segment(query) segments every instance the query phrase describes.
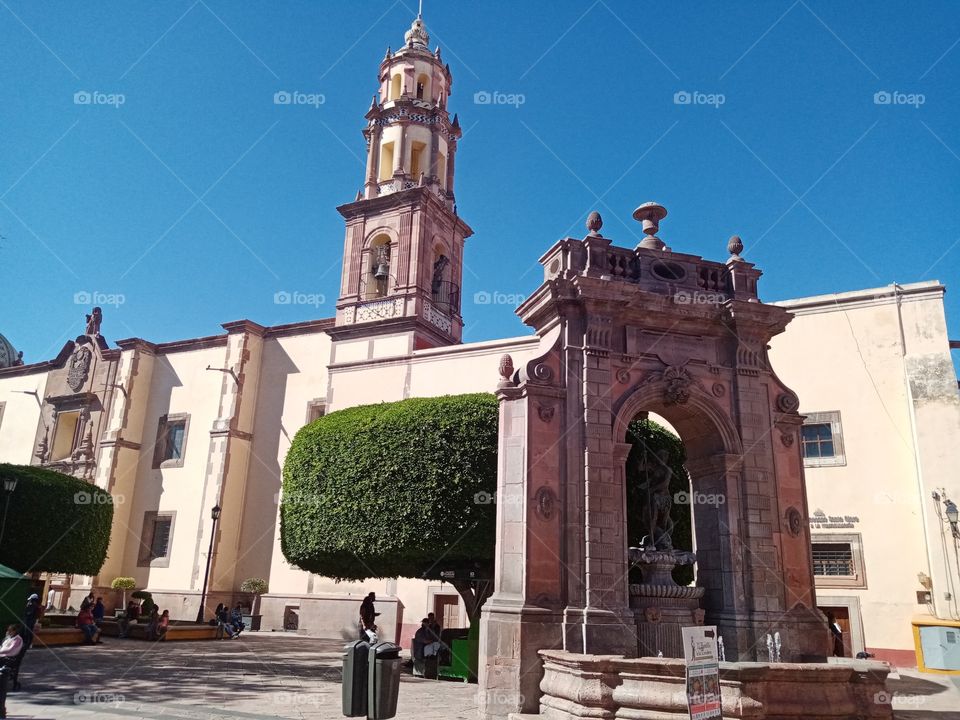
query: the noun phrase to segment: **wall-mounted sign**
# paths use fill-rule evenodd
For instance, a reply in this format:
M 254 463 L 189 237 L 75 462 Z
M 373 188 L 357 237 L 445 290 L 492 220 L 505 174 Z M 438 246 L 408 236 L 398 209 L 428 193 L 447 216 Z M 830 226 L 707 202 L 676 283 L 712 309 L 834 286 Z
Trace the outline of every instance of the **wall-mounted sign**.
M 852 529 L 860 520 L 858 516 L 848 515 L 829 515 L 818 509 L 813 514 L 810 519 L 810 529 Z

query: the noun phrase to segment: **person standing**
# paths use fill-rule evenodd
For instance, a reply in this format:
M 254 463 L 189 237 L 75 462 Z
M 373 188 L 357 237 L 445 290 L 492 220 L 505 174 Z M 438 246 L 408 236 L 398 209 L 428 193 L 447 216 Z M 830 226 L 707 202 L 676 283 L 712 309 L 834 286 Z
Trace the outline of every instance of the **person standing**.
M 54 606 L 56 591 L 51 587 L 47 593 L 47 598 L 46 611 L 48 612 L 54 610 Z
M 35 593 L 29 596 L 24 614 L 24 625 L 21 631 L 21 636 L 26 648 L 31 648 L 34 639 L 35 628 L 43 615 L 43 609 L 39 600 L 39 596 Z
M 832 640 L 832 648 L 833 656 L 838 657 L 845 657 L 844 651 L 843 632 L 835 616 L 832 612 L 827 612 L 826 614 Z

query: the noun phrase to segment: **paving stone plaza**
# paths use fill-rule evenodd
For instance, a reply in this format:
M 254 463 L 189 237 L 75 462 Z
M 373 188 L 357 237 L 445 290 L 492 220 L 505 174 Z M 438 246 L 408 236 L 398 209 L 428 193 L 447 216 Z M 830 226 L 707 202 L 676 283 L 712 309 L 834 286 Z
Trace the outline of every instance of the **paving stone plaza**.
M 341 717 L 341 643 L 291 634 L 248 634 L 235 641 L 158 643 L 112 639 L 97 647 L 79 646 L 31 650 L 22 667 L 22 691 L 8 695 L 8 718 L 19 720 L 103 719 L 226 720 L 259 720 L 269 718 L 296 718 L 306 720 L 331 720 Z M 406 720 L 456 720 L 477 718 L 478 692 L 476 684 L 425 680 L 405 674 L 401 682 L 397 719 Z M 886 683 L 897 719 L 960 720 L 960 680 L 910 671 Z

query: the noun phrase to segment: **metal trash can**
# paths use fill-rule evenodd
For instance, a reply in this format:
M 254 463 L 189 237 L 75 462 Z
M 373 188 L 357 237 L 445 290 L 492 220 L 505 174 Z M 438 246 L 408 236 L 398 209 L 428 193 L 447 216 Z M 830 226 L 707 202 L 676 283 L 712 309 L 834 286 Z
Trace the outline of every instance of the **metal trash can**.
M 400 645 L 388 642 L 380 642 L 369 647 L 367 702 L 367 712 L 369 720 L 387 720 L 396 716 L 401 670 Z
M 342 678 L 342 714 L 347 717 L 367 717 L 367 710 L 368 659 L 370 656 L 370 645 L 367 641 L 357 640 L 344 647 Z

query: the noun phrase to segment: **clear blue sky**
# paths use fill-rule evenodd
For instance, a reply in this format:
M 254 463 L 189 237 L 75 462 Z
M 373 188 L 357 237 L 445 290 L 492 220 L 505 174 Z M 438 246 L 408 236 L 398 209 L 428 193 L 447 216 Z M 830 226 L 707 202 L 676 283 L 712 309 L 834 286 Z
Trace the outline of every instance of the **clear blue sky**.
M 674 249 L 723 260 L 728 236 L 741 234 L 747 258 L 762 267 L 761 296 L 773 300 L 930 279 L 946 282 L 950 334 L 960 338 L 960 102 L 960 13 L 952 2 L 860 3 L 813 0 L 725 3 L 627 2 L 426 2 L 425 21 L 455 76 L 450 108 L 459 113 L 464 132 L 457 161 L 458 210 L 477 232 L 468 242 L 464 283 L 465 341 L 525 333 L 510 305 L 475 305 L 475 292 L 528 295 L 540 281 L 536 258 L 562 235 L 582 236 L 585 216 L 595 208 L 605 217 L 604 235 L 632 247 L 641 233 L 630 212 L 643 201 L 657 200 L 670 210 L 659 235 Z M 274 324 L 331 316 L 339 284 L 343 223 L 334 206 L 352 200 L 363 179 L 363 115 L 376 88 L 376 70 L 387 45 L 398 46 L 416 11 L 415 2 L 229 2 L 218 0 L 81 4 L 0 0 L 0 82 L 4 88 L 0 127 L 0 330 L 33 362 L 49 358 L 83 328 L 84 292 L 124 297 L 119 307 L 104 298 L 103 334 L 111 341 L 136 335 L 157 342 L 220 333 L 220 323 L 241 318 Z M 323 94 L 323 105 L 274 105 L 277 91 Z M 477 104 L 473 97 L 482 91 L 523 95 L 523 105 Z M 276 305 L 275 292 L 325 295 L 318 305 Z M 77 92 L 98 93 L 88 105 L 74 102 Z M 875 103 L 877 92 L 890 92 L 891 103 Z M 683 91 L 695 100 L 687 105 L 674 100 Z

